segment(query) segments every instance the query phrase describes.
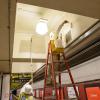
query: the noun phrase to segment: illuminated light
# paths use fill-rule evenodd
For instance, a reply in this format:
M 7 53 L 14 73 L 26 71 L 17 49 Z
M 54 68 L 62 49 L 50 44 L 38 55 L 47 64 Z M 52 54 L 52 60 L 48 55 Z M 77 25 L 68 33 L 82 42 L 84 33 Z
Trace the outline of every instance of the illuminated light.
M 43 35 L 47 34 L 48 31 L 47 20 L 41 19 L 40 20 L 36 27 L 36 31 L 38 34 Z
M 50 40 L 54 40 L 54 33 L 52 31 L 50 34 Z

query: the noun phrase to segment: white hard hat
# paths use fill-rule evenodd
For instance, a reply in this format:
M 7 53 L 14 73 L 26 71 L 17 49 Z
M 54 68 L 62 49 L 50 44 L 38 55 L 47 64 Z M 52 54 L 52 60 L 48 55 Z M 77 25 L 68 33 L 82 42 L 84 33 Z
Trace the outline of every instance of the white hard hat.
M 27 94 L 31 94 L 32 89 L 31 85 L 26 85 L 25 88 L 25 93 Z

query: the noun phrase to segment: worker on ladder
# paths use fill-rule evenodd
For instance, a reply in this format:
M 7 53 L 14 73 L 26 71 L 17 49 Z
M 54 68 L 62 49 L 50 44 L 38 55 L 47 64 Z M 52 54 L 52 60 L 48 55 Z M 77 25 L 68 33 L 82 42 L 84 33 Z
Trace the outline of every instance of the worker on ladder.
M 65 24 L 69 22 L 65 20 L 58 28 L 57 31 L 57 33 L 55 34 L 51 32 L 50 35 L 50 40 L 52 48 L 52 51 L 55 52 L 59 52 L 64 50 L 63 44 L 62 41 L 62 34 L 59 34 L 60 31 L 64 25 Z M 50 70 L 51 70 L 49 66 L 48 74 L 47 85 L 51 85 L 52 87 L 53 84 L 51 80 L 51 76 L 50 78 L 51 73 Z M 56 63 L 55 70 L 56 72 L 58 70 L 58 66 Z M 54 60 L 58 60 L 58 56 L 56 56 L 58 55 L 54 56 Z
M 68 71 L 68 73 L 70 77 L 71 81 L 73 85 L 73 87 L 75 91 L 77 98 L 79 100 L 78 93 L 76 89 L 76 87 L 71 73 L 69 64 L 68 63 L 66 60 L 66 58 L 64 52 L 64 48 L 62 42 L 62 35 L 60 34 L 59 33 L 62 28 L 64 24 L 68 23 L 68 21 L 64 21 L 58 28 L 56 36 L 56 38 L 54 38 L 55 36 L 55 34 L 51 33 L 50 36 L 50 42 L 48 46 L 48 52 L 46 61 L 45 72 L 44 87 L 43 99 L 41 100 L 46 100 L 44 99 L 51 100 L 62 100 L 61 95 L 61 73 L 58 74 L 59 86 L 59 93 L 58 93 L 56 77 L 55 75 L 56 75 L 55 71 L 61 71 L 59 70 L 60 66 L 59 66 L 61 62 L 60 61 L 60 55 L 61 53 L 64 59 L 64 62 Z M 55 95 L 55 97 L 49 96 L 51 97 L 49 97 L 45 95 L 46 91 L 46 90 L 48 83 L 51 84 L 52 87 L 54 87 Z M 53 61 L 55 60 L 59 60 L 57 62 Z

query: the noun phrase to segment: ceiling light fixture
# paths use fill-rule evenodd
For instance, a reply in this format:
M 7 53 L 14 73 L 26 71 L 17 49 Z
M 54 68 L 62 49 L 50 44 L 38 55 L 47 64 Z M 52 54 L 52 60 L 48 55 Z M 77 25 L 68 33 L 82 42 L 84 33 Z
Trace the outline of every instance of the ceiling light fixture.
M 40 19 L 40 20 L 36 26 L 36 30 L 37 34 L 43 35 L 47 34 L 48 30 L 47 21 L 48 23 L 48 21 L 44 19 Z
M 50 40 L 54 40 L 54 33 L 52 31 L 50 34 Z

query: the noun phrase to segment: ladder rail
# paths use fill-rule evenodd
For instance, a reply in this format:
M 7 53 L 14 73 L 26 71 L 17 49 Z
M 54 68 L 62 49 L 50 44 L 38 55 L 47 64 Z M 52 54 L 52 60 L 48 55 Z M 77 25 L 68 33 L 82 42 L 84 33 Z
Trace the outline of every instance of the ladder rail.
M 50 45 L 51 56 L 51 60 L 52 64 L 51 63 L 52 67 L 52 71 L 51 69 L 52 74 L 52 78 L 54 83 L 54 87 L 56 95 L 56 100 L 58 100 L 57 88 L 56 83 L 56 79 L 54 69 L 54 63 L 53 59 L 54 61 L 53 57 L 53 53 Z
M 58 76 L 60 85 L 59 90 L 59 99 L 61 100 L 62 99 L 61 96 L 61 73 L 59 73 Z M 60 71 L 61 65 L 59 63 L 58 67 L 58 71 Z M 58 60 L 60 60 L 60 54 L 58 54 Z
M 44 87 L 42 100 L 44 100 L 45 94 L 46 80 L 47 82 L 46 78 L 47 80 L 47 72 L 48 64 L 49 52 L 48 52 L 46 61 L 45 72 L 44 83 Z M 49 48 L 48 49 L 49 51 Z
M 74 89 L 77 99 L 79 100 L 78 92 L 77 91 L 74 80 L 71 73 L 70 69 L 69 64 L 66 60 L 65 54 L 63 52 L 63 57 L 65 61 L 66 69 L 67 67 L 68 73 L 69 75 Z

